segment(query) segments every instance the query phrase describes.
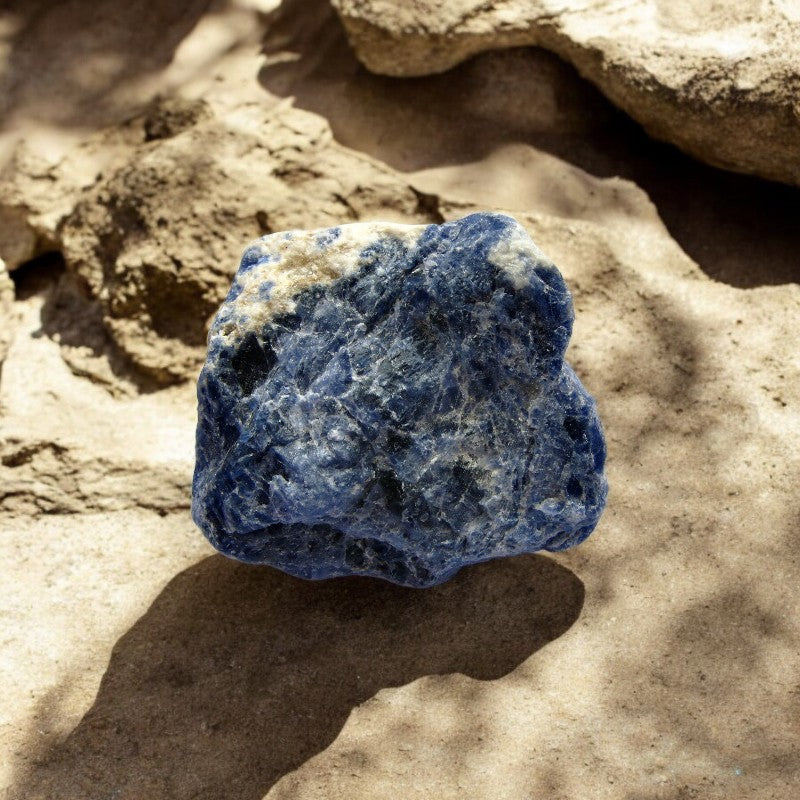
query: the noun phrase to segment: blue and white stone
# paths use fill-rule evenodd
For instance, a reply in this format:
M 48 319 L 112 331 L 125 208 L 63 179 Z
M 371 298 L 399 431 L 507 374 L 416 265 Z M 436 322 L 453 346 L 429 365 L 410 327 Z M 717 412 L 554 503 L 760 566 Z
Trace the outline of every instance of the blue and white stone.
M 270 564 L 304 579 L 367 574 L 410 586 L 430 586 L 446 580 L 466 564 L 538 550 L 561 550 L 582 542 L 594 528 L 606 503 L 605 444 L 595 404 L 563 357 L 574 321 L 571 297 L 560 274 L 513 218 L 498 214 L 474 214 L 449 224 L 412 226 L 378 222 L 268 235 L 249 247 L 209 333 L 208 355 L 198 383 L 197 457 L 193 489 L 193 518 L 214 546 L 224 554 L 246 562 Z

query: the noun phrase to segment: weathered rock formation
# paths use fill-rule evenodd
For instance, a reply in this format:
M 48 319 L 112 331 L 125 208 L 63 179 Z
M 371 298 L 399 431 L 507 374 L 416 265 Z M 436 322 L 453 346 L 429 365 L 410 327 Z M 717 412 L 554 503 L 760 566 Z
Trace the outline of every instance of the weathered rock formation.
M 552 50 L 567 60 L 657 138 L 674 143 L 683 150 L 715 166 L 794 184 L 800 183 L 800 12 L 791 1 L 738 0 L 733 3 L 674 2 L 659 0 L 584 0 L 577 4 L 555 0 L 519 0 L 439 2 L 431 0 L 333 0 L 359 58 L 372 71 L 393 76 L 415 76 L 441 72 L 481 51 L 534 44 Z

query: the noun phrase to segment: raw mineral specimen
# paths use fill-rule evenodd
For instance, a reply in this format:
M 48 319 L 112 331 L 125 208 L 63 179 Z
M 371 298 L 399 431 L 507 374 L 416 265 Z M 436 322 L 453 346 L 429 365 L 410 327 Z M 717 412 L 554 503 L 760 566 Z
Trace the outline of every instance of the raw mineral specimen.
M 441 225 L 413 226 L 378 222 L 268 235 L 249 247 L 209 333 L 207 361 L 200 376 L 193 520 L 223 554 L 247 562 L 269 564 L 306 579 L 361 573 L 420 588 L 443 582 L 466 564 L 542 549 L 561 550 L 582 542 L 594 528 L 606 502 L 607 486 L 603 473 L 605 445 L 594 402 L 563 358 L 574 320 L 571 297 L 560 274 L 512 217 L 486 212 Z

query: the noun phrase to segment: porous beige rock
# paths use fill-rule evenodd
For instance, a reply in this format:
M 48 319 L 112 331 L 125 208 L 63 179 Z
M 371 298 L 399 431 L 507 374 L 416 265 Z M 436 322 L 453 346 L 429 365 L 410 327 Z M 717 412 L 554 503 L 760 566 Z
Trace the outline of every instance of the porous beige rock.
M 578 4 L 556 0 L 464 0 L 442 3 L 432 0 L 330 0 L 339 13 L 358 56 L 369 69 L 382 74 L 407 77 L 442 72 L 477 53 L 491 49 L 534 45 L 548 48 L 575 65 L 580 72 L 652 134 L 715 166 L 800 185 L 800 7 L 789 0 L 738 0 L 728 3 L 708 3 L 691 0 L 582 0 Z
M 56 228 L 63 215 L 72 208 L 70 201 L 76 192 L 73 185 L 58 181 L 53 172 L 54 166 L 30 151 L 23 143 L 16 151 L 11 161 L 0 174 L 0 257 L 4 260 L 7 269 L 11 270 L 45 252 L 56 247 Z

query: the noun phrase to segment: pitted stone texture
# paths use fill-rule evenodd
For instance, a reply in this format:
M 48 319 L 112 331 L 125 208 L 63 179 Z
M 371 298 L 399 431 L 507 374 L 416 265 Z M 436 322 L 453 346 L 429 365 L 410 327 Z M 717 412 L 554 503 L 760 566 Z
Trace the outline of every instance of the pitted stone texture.
M 193 517 L 212 543 L 225 554 L 247 562 L 268 563 L 307 579 L 362 573 L 417 587 L 440 583 L 468 563 L 542 549 L 561 550 L 581 542 L 593 529 L 605 504 L 604 442 L 594 403 L 563 358 L 573 322 L 572 300 L 561 276 L 511 216 L 477 213 L 450 224 L 423 226 L 370 223 L 267 236 L 246 251 L 230 292 L 211 328 L 207 361 L 198 382 L 199 412 Z
M 373 72 L 398 76 L 416 76 L 444 71 L 477 53 L 493 49 L 531 45 L 545 47 L 574 64 L 578 71 L 654 135 L 715 166 L 800 185 L 800 104 L 800 7 L 787 0 L 765 3 L 756 0 L 734 0 L 728 3 L 704 3 L 693 0 L 587 0 L 574 4 L 557 0 L 457 0 L 443 4 L 434 0 L 332 0 L 360 60 Z

